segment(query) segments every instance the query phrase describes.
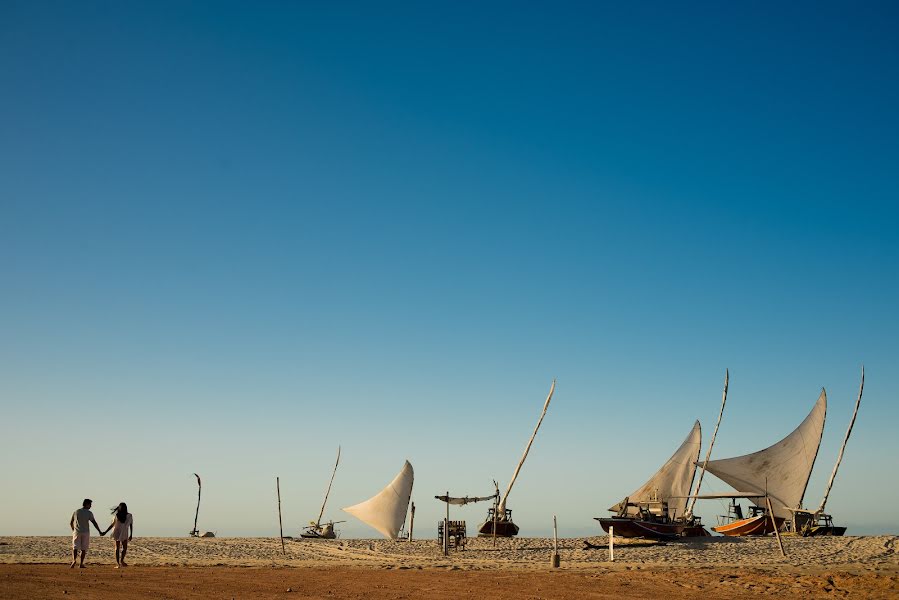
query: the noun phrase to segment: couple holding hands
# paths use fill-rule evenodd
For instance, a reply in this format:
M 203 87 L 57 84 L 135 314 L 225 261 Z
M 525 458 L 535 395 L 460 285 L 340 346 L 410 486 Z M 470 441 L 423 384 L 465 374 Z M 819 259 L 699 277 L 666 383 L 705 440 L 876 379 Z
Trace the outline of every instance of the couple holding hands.
M 90 509 L 93 501 L 85 498 L 81 509 L 74 511 L 70 520 L 70 527 L 73 532 L 73 547 L 71 568 L 75 568 L 79 552 L 81 552 L 80 567 L 85 568 L 84 563 L 90 543 L 90 533 L 89 524 L 92 523 L 102 537 L 112 528 L 112 538 L 115 542 L 116 568 L 128 566 L 125 562 L 128 544 L 133 535 L 133 518 L 127 509 L 127 505 L 123 502 L 116 507 L 112 509 L 113 519 L 106 531 L 101 531 Z

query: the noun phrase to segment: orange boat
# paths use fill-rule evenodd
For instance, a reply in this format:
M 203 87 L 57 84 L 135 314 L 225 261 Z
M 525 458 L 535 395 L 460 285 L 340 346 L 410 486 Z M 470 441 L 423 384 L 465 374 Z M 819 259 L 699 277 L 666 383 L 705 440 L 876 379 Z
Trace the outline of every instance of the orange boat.
M 774 524 L 772 524 L 772 519 L 764 510 L 759 507 L 751 507 L 751 516 L 747 518 L 737 518 L 728 523 L 711 528 L 714 532 L 729 536 L 742 536 L 765 535 L 771 534 L 775 532 L 775 524 L 778 530 L 782 527 L 785 520 L 783 517 L 774 516 Z

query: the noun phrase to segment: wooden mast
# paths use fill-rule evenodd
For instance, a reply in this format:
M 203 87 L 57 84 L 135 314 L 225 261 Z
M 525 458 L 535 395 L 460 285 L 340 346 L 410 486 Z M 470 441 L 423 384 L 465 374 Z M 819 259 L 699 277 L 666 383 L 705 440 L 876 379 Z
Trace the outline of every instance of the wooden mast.
M 692 497 L 685 513 L 685 517 L 689 519 L 692 515 L 696 500 L 699 493 L 704 473 L 705 473 L 707 464 L 709 462 L 712 449 L 722 417 L 726 402 L 729 379 L 729 371 L 727 368 L 725 378 L 722 401 L 716 426 L 713 433 L 707 453 L 700 471 L 699 479 L 697 483 L 696 489 Z
M 507 489 L 498 506 L 498 510 L 501 514 L 500 518 L 504 518 L 505 514 L 505 507 L 506 501 L 529 451 L 541 424 L 547 412 L 550 401 L 554 391 L 556 380 L 553 379 L 549 393 L 547 397 L 540 417 L 534 431 L 527 444 L 521 459 L 514 472 Z
M 848 427 L 833 470 L 825 490 L 824 496 L 816 513 L 823 513 L 832 486 L 843 456 L 844 451 L 855 422 L 863 392 L 864 384 L 864 366 L 862 366 L 861 379 L 858 395 L 853 414 Z
M 198 514 L 200 505 L 201 493 L 201 479 L 198 474 L 194 473 L 195 477 L 197 478 L 198 488 L 198 501 L 195 516 L 195 522 L 193 530 L 190 535 L 195 537 L 199 535 L 199 532 L 197 528 Z
M 316 530 L 319 530 L 321 526 L 321 519 L 322 519 L 326 504 L 330 491 L 336 472 L 339 462 L 341 450 L 340 445 L 338 448 L 337 458 L 332 474 L 332 476 L 329 482 L 321 509 L 320 514 L 316 522 Z

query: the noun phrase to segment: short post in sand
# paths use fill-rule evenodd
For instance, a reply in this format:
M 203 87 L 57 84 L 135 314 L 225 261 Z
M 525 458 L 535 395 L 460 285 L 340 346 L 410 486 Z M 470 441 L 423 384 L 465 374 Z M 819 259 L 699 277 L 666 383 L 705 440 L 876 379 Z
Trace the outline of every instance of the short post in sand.
M 553 517 L 553 544 L 552 567 L 557 569 L 560 565 L 560 558 L 558 552 L 557 524 L 556 514 Z
M 282 548 L 282 553 L 286 553 L 283 534 L 283 528 L 281 510 L 280 488 L 279 483 L 279 477 L 276 477 L 276 484 L 278 504 L 279 528 L 280 533 L 280 537 Z
M 779 533 L 779 529 L 776 522 L 771 502 L 770 497 L 766 494 L 765 498 L 768 511 L 774 530 L 779 546 L 781 555 L 784 557 L 786 556 L 782 540 Z
M 609 542 L 609 558 L 610 562 L 614 562 L 614 526 L 610 525 L 608 534 Z

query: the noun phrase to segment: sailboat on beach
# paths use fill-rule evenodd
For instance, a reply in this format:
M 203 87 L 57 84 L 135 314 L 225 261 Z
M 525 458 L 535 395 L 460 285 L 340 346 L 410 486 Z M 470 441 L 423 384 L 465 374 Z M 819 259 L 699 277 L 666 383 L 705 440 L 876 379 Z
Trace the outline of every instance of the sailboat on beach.
M 545 416 L 553 394 L 556 381 L 553 379 L 551 388 L 544 404 L 543 409 L 533 433 L 526 446 L 523 454 L 515 470 L 504 495 L 500 499 L 497 492 L 497 499 L 493 507 L 489 509 L 487 519 L 478 527 L 479 536 L 512 537 L 518 534 L 519 528 L 512 520 L 511 510 L 506 508 L 506 502 L 523 464 Z
M 682 518 L 686 510 L 687 499 L 691 491 L 701 444 L 701 424 L 696 420 L 685 440 L 669 459 L 646 483 L 609 509 L 615 516 L 595 518 L 607 533 L 614 526 L 614 534 L 623 537 L 642 537 L 654 539 L 667 539 L 684 536 L 686 528 L 697 528 L 689 535 L 708 535 L 699 523 L 693 520 L 688 521 Z
M 328 539 L 335 539 L 336 535 L 334 525 L 343 521 L 322 523 L 322 519 L 326 505 L 340 459 L 341 450 L 339 445 L 336 460 L 330 481 L 329 482 L 318 519 L 307 526 L 301 534 L 301 538 Z
M 595 518 L 607 533 L 613 527 L 614 534 L 624 537 L 640 537 L 654 539 L 671 539 L 679 537 L 694 537 L 711 535 L 702 525 L 700 518 L 694 516 L 692 511 L 696 498 L 690 496 L 701 446 L 701 424 L 696 421 L 687 438 L 663 466 L 644 484 L 629 496 L 609 509 L 616 516 Z M 726 369 L 721 406 L 716 424 L 694 494 L 699 493 L 705 466 L 708 462 L 722 418 L 728 391 L 729 373 Z
M 711 529 L 716 532 L 730 536 L 765 535 L 780 529 L 785 521 L 791 517 L 791 510 L 800 508 L 821 442 L 825 420 L 827 403 L 826 392 L 822 389 L 821 394 L 809 414 L 795 430 L 776 444 L 754 453 L 736 457 L 709 461 L 705 469 L 740 492 L 695 496 L 699 498 L 732 498 L 729 513 L 724 519 L 728 521 Z M 752 504 L 749 516 L 745 516 L 736 498 L 747 498 Z M 766 506 L 769 501 L 773 514 L 769 516 Z
M 378 531 L 388 539 L 396 540 L 400 531 L 404 524 L 411 497 L 414 479 L 414 471 L 408 459 L 398 474 L 386 487 L 373 497 L 361 503 L 342 509 Z

